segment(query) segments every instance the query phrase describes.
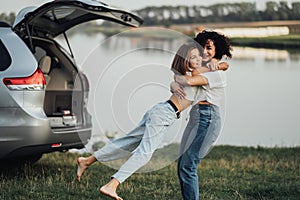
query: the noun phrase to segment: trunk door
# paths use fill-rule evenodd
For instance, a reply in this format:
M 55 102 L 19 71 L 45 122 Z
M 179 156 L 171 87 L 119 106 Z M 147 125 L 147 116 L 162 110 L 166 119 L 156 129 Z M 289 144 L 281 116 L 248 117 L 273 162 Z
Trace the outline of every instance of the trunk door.
M 23 36 L 27 35 L 28 37 L 33 36 L 46 37 L 53 38 L 65 32 L 76 25 L 89 21 L 99 19 L 107 20 L 128 26 L 133 27 L 137 27 L 143 23 L 142 19 L 136 15 L 128 11 L 111 7 L 101 2 L 93 0 L 55 0 L 38 7 L 28 7 L 23 9 L 19 12 L 13 25 L 13 30 L 17 32 Z

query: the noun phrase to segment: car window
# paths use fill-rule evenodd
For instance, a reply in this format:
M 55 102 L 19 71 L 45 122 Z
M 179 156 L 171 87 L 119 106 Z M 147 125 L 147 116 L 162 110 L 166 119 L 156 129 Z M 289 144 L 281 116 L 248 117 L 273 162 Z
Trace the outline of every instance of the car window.
M 80 14 L 79 15 L 80 11 L 77 15 L 78 10 L 76 8 L 72 8 L 67 6 L 62 6 L 53 9 L 47 12 L 44 16 L 48 18 L 53 21 L 63 22 L 60 20 L 70 19 L 68 20 L 73 20 L 73 18 L 75 18 L 81 15 L 83 15 L 87 13 L 83 12 Z
M 1 40 L 0 41 L 0 71 L 4 71 L 5 70 L 10 66 L 11 62 L 11 58 L 8 51 L 7 50 L 5 46 Z

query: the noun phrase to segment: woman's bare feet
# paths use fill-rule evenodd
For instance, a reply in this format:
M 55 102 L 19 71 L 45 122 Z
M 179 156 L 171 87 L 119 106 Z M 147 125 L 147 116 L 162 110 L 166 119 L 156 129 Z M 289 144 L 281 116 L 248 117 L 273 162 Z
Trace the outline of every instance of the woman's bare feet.
M 77 170 L 77 180 L 80 182 L 81 177 L 84 173 L 87 168 L 92 164 L 97 161 L 95 157 L 94 156 L 91 156 L 87 157 L 79 157 L 77 160 L 78 167 Z
M 88 167 L 89 166 L 86 161 L 87 159 L 83 157 L 79 157 L 77 160 L 78 167 L 77 168 L 77 179 L 80 183 L 80 179 L 82 175 L 83 175 L 85 171 Z
M 118 196 L 116 192 L 117 188 L 118 187 L 120 183 L 117 179 L 113 178 L 110 182 L 100 188 L 100 193 L 101 193 L 114 199 L 115 200 L 123 200 L 122 198 Z
M 92 164 L 98 160 L 92 155 L 93 156 L 85 157 L 79 157 L 77 160 L 78 167 L 77 170 L 77 180 L 80 182 L 81 177 L 84 173 L 87 168 Z

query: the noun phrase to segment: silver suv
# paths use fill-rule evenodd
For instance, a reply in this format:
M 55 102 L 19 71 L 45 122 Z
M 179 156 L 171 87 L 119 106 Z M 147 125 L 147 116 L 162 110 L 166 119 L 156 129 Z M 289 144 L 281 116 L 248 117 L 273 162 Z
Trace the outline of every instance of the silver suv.
M 73 56 L 61 47 L 54 39 L 62 34 L 68 43 L 66 31 L 78 24 L 92 20 L 101 19 L 110 21 L 132 27 L 137 27 L 142 23 L 142 19 L 135 15 L 124 10 L 113 8 L 103 3 L 92 0 L 56 0 L 37 7 L 27 7 L 20 11 L 12 27 L 4 22 L 0 22 L 0 139 L 0 159 L 11 159 L 27 161 L 37 161 L 43 153 L 67 150 L 71 148 L 82 148 L 88 141 L 91 135 L 91 117 L 87 110 L 89 86 L 87 78 L 76 66 Z

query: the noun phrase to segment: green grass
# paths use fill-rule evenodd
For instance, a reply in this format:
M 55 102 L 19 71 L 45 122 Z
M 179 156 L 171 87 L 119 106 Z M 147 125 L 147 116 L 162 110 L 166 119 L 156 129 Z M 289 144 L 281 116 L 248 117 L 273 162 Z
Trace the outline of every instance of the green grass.
M 299 49 L 300 47 L 300 35 L 286 35 L 284 36 L 275 36 L 256 38 L 231 38 L 233 44 L 239 46 L 248 46 L 257 47 L 276 48 L 295 48 Z
M 199 178 L 201 199 L 226 199 L 230 200 L 235 199 L 259 199 L 263 200 L 270 199 L 299 199 L 300 193 L 300 147 L 290 148 L 264 148 L 260 147 L 256 148 L 221 146 L 217 146 L 212 151 L 202 162 L 199 167 Z M 115 170 L 108 167 L 100 163 L 96 163 L 87 170 L 79 184 L 76 180 L 76 159 L 78 155 L 69 153 L 53 153 L 44 155 L 40 161 L 33 165 L 25 165 L 18 168 L 2 168 L 0 174 L 0 199 L 12 199 L 17 200 L 24 199 L 58 199 L 62 200 L 69 199 L 109 199 L 99 194 L 99 187 L 106 183 Z M 170 165 L 157 171 L 149 173 L 135 174 L 119 187 L 118 194 L 126 200 L 162 200 L 166 199 L 171 200 L 180 200 L 181 198 L 179 185 L 177 177 L 176 163 L 174 162 Z

